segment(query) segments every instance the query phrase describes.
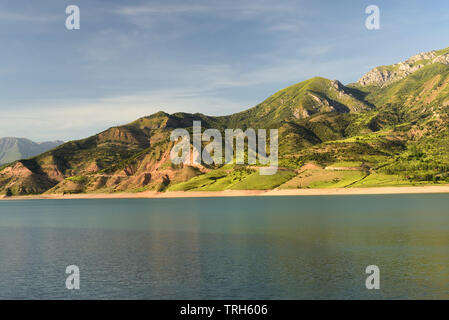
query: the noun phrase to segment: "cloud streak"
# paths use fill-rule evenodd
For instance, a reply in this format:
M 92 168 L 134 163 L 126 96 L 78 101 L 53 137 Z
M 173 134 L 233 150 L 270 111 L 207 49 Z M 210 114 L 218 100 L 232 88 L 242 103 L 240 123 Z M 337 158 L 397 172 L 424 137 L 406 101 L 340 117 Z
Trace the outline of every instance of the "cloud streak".
M 0 119 L 0 136 L 32 137 L 39 141 L 62 139 L 66 140 L 80 139 L 95 134 L 112 126 L 122 125 L 135 120 L 141 117 L 150 115 L 158 111 L 164 111 L 169 113 L 182 112 L 189 112 L 194 113 L 202 110 L 209 114 L 223 114 L 225 110 L 239 110 L 246 107 L 241 102 L 223 98 L 199 96 L 194 92 L 186 92 L 182 90 L 168 90 L 168 91 L 104 98 L 88 101 L 84 100 L 72 101 L 54 101 L 31 107 L 25 106 L 9 111 L 7 115 Z

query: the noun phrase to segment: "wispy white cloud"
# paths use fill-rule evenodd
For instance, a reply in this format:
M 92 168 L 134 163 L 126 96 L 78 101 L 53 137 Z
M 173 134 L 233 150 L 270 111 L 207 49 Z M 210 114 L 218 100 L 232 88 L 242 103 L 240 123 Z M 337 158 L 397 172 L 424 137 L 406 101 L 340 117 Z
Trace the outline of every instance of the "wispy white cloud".
M 23 12 L 9 11 L 3 8 L 0 11 L 0 21 L 14 22 L 15 23 L 19 22 L 34 23 L 51 23 L 62 18 L 55 15 L 45 14 L 40 13 L 36 12 L 29 12 L 27 13 Z
M 162 3 L 158 4 L 150 4 L 130 6 L 124 6 L 114 9 L 114 13 L 126 16 L 136 16 L 156 14 L 174 14 L 197 13 L 202 13 L 210 11 L 210 6 L 198 4 L 189 5 L 183 4 L 177 4 Z
M 231 0 L 225 1 L 209 0 L 207 1 L 198 1 L 186 3 L 186 1 L 172 2 L 155 2 L 147 4 L 121 6 L 113 10 L 114 13 L 129 16 L 133 16 L 167 14 L 182 14 L 211 13 L 214 15 L 229 15 L 231 14 L 235 17 L 253 17 L 257 15 L 281 13 L 291 12 L 293 7 L 296 7 L 301 1 L 277 1 L 257 0 L 239 1 Z
M 172 21 L 173 23 L 180 24 L 186 19 L 193 16 L 201 16 L 209 18 L 213 17 L 229 21 L 246 21 L 257 20 L 264 23 L 267 30 L 292 31 L 298 31 L 298 27 L 294 26 L 300 22 L 302 16 L 306 16 L 306 12 L 299 10 L 303 1 L 293 0 L 280 1 L 264 0 L 229 0 L 225 1 L 217 0 L 209 0 L 205 1 L 154 2 L 146 4 L 118 6 L 112 9 L 112 13 L 127 18 L 129 22 L 142 27 L 153 27 L 161 19 Z M 289 15 L 291 18 L 289 23 L 280 23 L 280 21 L 284 21 Z
M 112 126 L 122 125 L 144 116 L 150 115 L 158 111 L 164 111 L 169 113 L 182 112 L 189 112 L 194 113 L 202 110 L 209 114 L 224 114 L 245 108 L 250 105 L 242 105 L 242 102 L 224 98 L 203 96 L 199 96 L 194 92 L 179 90 L 169 90 L 156 92 L 104 98 L 92 100 L 62 101 L 44 101 L 36 103 L 31 107 L 25 105 L 10 111 L 0 119 L 0 136 L 31 137 L 36 140 L 40 141 L 60 139 L 65 140 L 80 139 L 95 134 Z

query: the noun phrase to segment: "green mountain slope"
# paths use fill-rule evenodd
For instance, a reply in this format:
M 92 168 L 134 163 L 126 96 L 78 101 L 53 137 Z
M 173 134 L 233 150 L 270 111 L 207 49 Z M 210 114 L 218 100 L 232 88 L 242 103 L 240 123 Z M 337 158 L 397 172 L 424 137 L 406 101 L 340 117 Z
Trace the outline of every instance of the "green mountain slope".
M 315 114 L 334 112 L 340 113 L 361 112 L 372 109 L 374 106 L 364 101 L 360 92 L 356 89 L 346 87 L 336 80 L 332 81 L 321 77 L 316 77 L 291 86 L 276 93 L 258 105 L 248 110 L 225 117 L 222 117 L 229 127 L 242 126 L 248 126 L 273 125 L 283 121 L 294 121 L 300 119 L 306 119 Z
M 56 147 L 64 143 L 63 141 L 56 141 L 48 142 L 36 143 L 30 140 L 23 138 L 5 137 L 7 138 L 0 138 L 0 165 L 12 162 L 20 159 L 24 159 L 29 158 Z
M 176 113 L 172 115 L 160 112 L 125 125 L 111 128 L 84 140 L 72 141 L 30 159 L 18 161 L 0 168 L 0 193 L 10 189 L 14 194 L 140 191 L 147 190 L 206 190 L 296 188 L 358 187 L 444 183 L 449 180 L 449 148 L 445 148 L 449 141 L 447 130 L 449 119 L 449 65 L 446 60 L 449 50 L 445 49 L 415 56 L 403 63 L 370 71 L 357 83 L 345 86 L 339 82 L 317 77 L 283 89 L 251 109 L 227 116 L 212 117 L 201 114 Z M 208 166 L 204 165 L 192 166 L 174 165 L 170 162 L 169 153 L 173 143 L 169 141 L 170 132 L 176 128 L 185 128 L 191 132 L 194 120 L 200 120 L 203 128 L 215 128 L 223 132 L 228 128 L 279 129 L 279 149 L 280 169 L 276 175 L 268 177 L 258 175 L 257 166 L 244 165 Z M 377 82 L 378 72 L 398 69 L 396 73 L 390 72 Z

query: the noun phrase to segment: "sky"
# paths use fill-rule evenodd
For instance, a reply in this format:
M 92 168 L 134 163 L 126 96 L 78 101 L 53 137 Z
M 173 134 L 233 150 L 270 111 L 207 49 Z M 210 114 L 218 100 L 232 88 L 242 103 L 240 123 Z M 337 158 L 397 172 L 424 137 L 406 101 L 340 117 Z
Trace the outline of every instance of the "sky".
M 244 110 L 261 102 L 278 90 L 315 76 L 337 79 L 346 84 L 356 81 L 373 67 L 396 63 L 418 53 L 449 47 L 449 2 L 445 0 L 422 1 L 418 0 L 295 0 L 161 0 L 157 1 L 87 0 L 1 0 L 0 8 L 0 137 L 10 136 L 25 137 L 36 141 L 81 139 L 113 126 L 124 124 L 162 110 L 166 112 L 199 112 L 209 115 L 225 115 Z M 367 30 L 365 8 L 376 4 L 380 10 L 380 30 Z M 68 16 L 65 12 L 68 5 L 77 5 L 80 10 L 80 30 L 67 30 L 65 23 Z

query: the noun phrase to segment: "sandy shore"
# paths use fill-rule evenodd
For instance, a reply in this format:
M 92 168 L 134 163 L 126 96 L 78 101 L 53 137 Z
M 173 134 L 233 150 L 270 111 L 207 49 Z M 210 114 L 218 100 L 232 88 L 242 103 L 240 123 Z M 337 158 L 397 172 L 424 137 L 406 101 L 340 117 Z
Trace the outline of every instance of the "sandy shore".
M 15 200 L 38 199 L 104 199 L 127 198 L 186 198 L 209 197 L 231 197 L 254 196 L 307 196 L 330 195 L 363 195 L 386 194 L 417 194 L 440 193 L 449 193 L 449 185 L 444 185 L 440 186 L 397 187 L 352 188 L 326 189 L 303 189 L 269 190 L 231 190 L 211 192 L 206 191 L 202 192 L 186 192 L 182 191 L 172 192 L 155 192 L 151 191 L 136 193 L 89 194 L 69 194 L 65 195 L 55 194 L 51 194 L 24 196 L 20 196 L 6 197 L 0 196 L 0 200 Z

